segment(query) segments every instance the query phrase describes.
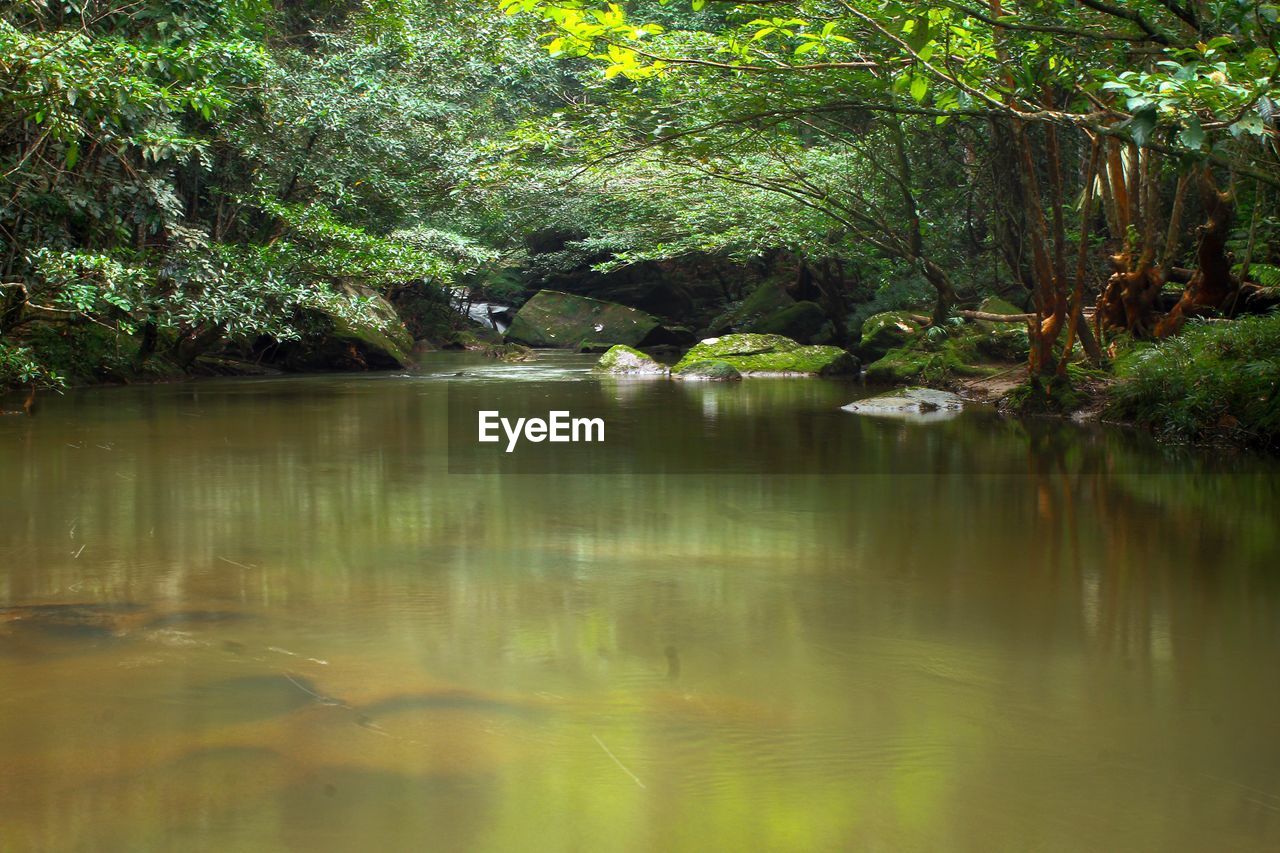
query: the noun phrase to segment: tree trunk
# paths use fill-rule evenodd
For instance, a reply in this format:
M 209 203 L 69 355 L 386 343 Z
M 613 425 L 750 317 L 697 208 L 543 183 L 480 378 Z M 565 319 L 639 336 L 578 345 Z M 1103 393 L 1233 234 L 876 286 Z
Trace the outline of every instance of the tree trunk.
M 1219 190 L 1209 169 L 1205 167 L 1199 176 L 1199 188 L 1207 222 L 1197 229 L 1199 238 L 1197 253 L 1198 267 L 1177 305 L 1155 328 L 1156 337 L 1166 337 L 1178 331 L 1188 317 L 1203 309 L 1222 309 L 1235 297 L 1240 283 L 1231 273 L 1229 260 L 1226 253 L 1226 244 L 1234 217 L 1235 207 L 1232 192 Z

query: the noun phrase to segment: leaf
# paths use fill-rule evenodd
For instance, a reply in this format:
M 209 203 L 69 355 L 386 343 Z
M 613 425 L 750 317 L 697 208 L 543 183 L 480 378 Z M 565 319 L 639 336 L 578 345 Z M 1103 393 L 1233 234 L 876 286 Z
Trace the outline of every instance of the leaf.
M 1257 136 L 1263 136 L 1266 132 L 1266 126 L 1261 116 L 1255 114 L 1246 116 L 1237 122 L 1231 125 L 1229 129 L 1233 136 L 1238 139 L 1247 133 Z
M 1200 151 L 1205 143 L 1206 135 L 1198 119 L 1190 118 L 1179 134 L 1179 141 L 1187 148 L 1194 151 Z
M 1147 106 L 1135 113 L 1132 118 L 1123 125 L 1129 132 L 1134 143 L 1140 147 L 1145 146 L 1151 139 L 1157 123 L 1157 113 L 1154 106 Z
M 918 103 L 923 101 L 928 91 L 928 78 L 922 75 L 913 78 L 910 87 L 910 96 Z

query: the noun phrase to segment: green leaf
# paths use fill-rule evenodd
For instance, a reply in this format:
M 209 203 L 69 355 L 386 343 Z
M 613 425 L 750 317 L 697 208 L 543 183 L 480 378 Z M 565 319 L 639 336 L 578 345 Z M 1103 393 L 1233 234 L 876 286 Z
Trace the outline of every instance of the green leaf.
M 1229 129 L 1233 136 L 1240 139 L 1245 133 L 1257 136 L 1263 136 L 1266 132 L 1266 126 L 1260 115 L 1255 115 L 1246 116 L 1239 121 L 1231 125 Z
M 1191 118 L 1179 133 L 1179 141 L 1187 148 L 1194 151 L 1200 151 L 1205 143 L 1206 135 L 1199 121 L 1195 118 Z
M 910 86 L 910 96 L 918 103 L 923 101 L 928 91 L 928 78 L 922 75 L 918 75 L 913 78 Z
M 1157 123 L 1157 113 L 1154 106 L 1148 106 L 1139 111 L 1124 125 L 1129 132 L 1134 143 L 1140 147 L 1145 146 L 1151 139 Z

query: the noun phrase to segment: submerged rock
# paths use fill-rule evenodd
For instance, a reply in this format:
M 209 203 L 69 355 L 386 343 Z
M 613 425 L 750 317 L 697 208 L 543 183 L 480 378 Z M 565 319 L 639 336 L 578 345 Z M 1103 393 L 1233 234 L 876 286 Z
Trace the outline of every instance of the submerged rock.
M 719 358 L 688 363 L 673 375 L 677 378 L 687 380 L 722 381 L 742 380 L 742 373 L 730 363 Z
M 539 356 L 531 349 L 520 344 L 507 343 L 492 345 L 484 349 L 484 354 L 490 358 L 508 363 L 524 363 L 536 361 Z
M 760 334 L 739 334 L 703 340 L 687 353 L 674 370 L 678 373 L 698 362 L 713 360 L 726 362 L 744 375 L 779 374 L 832 376 L 837 375 L 855 375 L 858 370 L 858 360 L 842 349 L 832 346 L 803 346 L 795 341 L 780 335 Z
M 584 341 L 635 346 L 660 325 L 658 320 L 645 312 L 615 303 L 549 290 L 542 290 L 529 300 L 516 314 L 506 333 L 506 340 L 534 347 L 553 348 L 576 348 Z
M 950 392 L 920 387 L 892 391 L 846 405 L 841 410 L 857 414 L 878 417 L 888 417 L 914 422 L 933 422 L 950 419 L 957 416 L 964 407 L 964 399 Z
M 610 374 L 623 375 L 667 376 L 669 369 L 641 351 L 625 345 L 614 345 L 597 362 L 596 369 Z

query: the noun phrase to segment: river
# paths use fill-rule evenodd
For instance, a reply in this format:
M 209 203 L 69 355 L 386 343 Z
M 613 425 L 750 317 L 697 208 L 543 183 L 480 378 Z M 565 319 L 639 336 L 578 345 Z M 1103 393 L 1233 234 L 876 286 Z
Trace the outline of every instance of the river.
M 1275 851 L 1280 845 L 1280 480 L 1270 460 L 1164 448 L 1129 432 L 1050 421 L 1019 423 L 979 411 L 932 425 L 863 418 L 839 410 L 866 390 L 839 381 L 762 379 L 730 384 L 608 382 L 590 375 L 591 356 L 560 354 L 518 366 L 456 353 L 433 355 L 411 373 L 222 380 L 78 391 L 44 399 L 38 416 L 0 419 L 0 850 L 458 850 Z M 469 406 L 483 400 L 520 415 L 559 409 L 600 413 L 610 430 L 601 448 L 539 445 L 528 458 L 466 443 Z

